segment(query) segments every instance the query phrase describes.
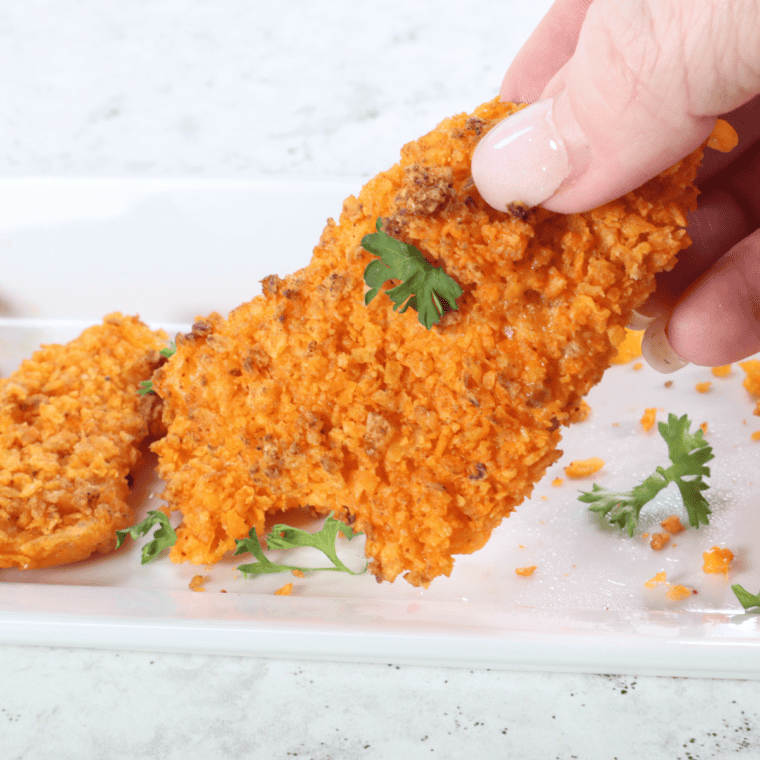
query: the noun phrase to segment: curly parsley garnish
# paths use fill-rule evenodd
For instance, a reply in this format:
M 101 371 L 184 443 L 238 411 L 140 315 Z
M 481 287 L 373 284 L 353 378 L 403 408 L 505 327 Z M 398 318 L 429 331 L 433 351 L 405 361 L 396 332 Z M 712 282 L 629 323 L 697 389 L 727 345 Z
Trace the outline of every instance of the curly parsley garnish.
M 667 444 L 671 466 L 667 468 L 657 467 L 655 472 L 630 491 L 616 493 L 594 484 L 591 492 L 582 492 L 579 501 L 593 505 L 589 509 L 607 516 L 610 522 L 617 525 L 620 529 L 626 528 L 630 536 L 633 535 L 642 508 L 670 483 L 675 483 L 681 494 L 692 527 L 698 528 L 700 524 L 708 525 L 709 505 L 702 493 L 708 486 L 703 479 L 711 474 L 705 463 L 714 458 L 711 446 L 705 441 L 701 428 L 694 433 L 689 432 L 690 422 L 686 415 L 679 418 L 670 413 L 667 423 L 660 422 L 657 428 Z
M 153 385 L 151 379 L 146 381 L 141 381 L 138 392 L 141 396 L 153 392 Z M 160 350 L 159 353 L 167 359 L 176 353 L 176 346 L 174 342 L 171 342 L 169 347 Z
M 349 526 L 334 518 L 331 512 L 320 531 L 313 533 L 289 526 L 280 524 L 274 526 L 264 540 L 268 550 L 275 550 L 302 547 L 313 547 L 323 552 L 334 566 L 314 568 L 274 563 L 266 557 L 254 527 L 249 533 L 248 538 L 236 540 L 237 547 L 233 555 L 252 553 L 257 562 L 241 565 L 237 568 L 247 578 L 272 573 L 298 571 L 304 572 L 325 571 L 337 571 L 357 575 L 366 571 L 366 567 L 359 573 L 350 570 L 337 556 L 335 544 L 339 532 L 350 540 L 357 535 Z
M 369 304 L 379 292 L 382 285 L 389 279 L 401 280 L 401 284 L 386 291 L 394 304 L 394 311 L 400 309 L 400 314 L 410 307 L 418 312 L 419 321 L 429 330 L 433 324 L 438 323 L 445 310 L 442 300 L 450 309 L 459 310 L 455 300 L 464 293 L 459 284 L 444 272 L 442 268 L 431 265 L 416 247 L 398 240 L 381 231 L 382 219 L 378 218 L 376 225 L 377 232 L 365 235 L 361 242 L 362 248 L 381 259 L 369 263 L 364 272 L 364 281 L 371 289 L 365 294 L 365 305 Z
M 124 542 L 128 536 L 135 540 L 147 534 L 153 527 L 157 527 L 152 540 L 143 546 L 141 564 L 146 564 L 156 559 L 163 550 L 172 547 L 176 542 L 177 536 L 166 515 L 162 512 L 155 510 L 150 510 L 143 521 L 129 528 L 116 531 L 117 537 L 116 549 L 118 549 Z

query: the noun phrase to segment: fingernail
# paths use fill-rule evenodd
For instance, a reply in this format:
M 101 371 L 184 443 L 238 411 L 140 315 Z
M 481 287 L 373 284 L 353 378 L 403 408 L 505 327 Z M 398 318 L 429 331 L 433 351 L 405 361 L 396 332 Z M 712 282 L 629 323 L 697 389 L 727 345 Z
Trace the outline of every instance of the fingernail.
M 646 316 L 634 310 L 632 313 L 627 325 L 628 329 L 637 331 L 644 330 L 653 322 L 655 318 Z
M 570 164 L 566 147 L 553 119 L 554 100 L 546 99 L 535 103 L 508 117 L 488 132 L 475 148 L 472 161 L 472 175 L 479 192 L 487 203 L 498 210 L 504 211 L 508 205 L 516 203 L 533 207 L 550 198 L 560 187 L 570 173 Z
M 668 315 L 660 315 L 646 329 L 642 342 L 642 353 L 649 365 L 659 372 L 668 374 L 678 371 L 690 363 L 681 358 L 673 349 L 668 340 L 666 332 L 668 320 Z

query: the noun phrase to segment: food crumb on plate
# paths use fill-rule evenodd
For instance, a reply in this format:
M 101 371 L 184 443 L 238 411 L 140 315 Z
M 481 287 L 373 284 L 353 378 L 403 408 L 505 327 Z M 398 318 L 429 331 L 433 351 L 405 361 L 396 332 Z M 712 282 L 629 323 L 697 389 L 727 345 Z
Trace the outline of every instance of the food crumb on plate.
M 305 573 L 301 570 L 297 568 L 292 568 L 291 573 L 294 577 L 301 578 L 305 578 Z
M 711 368 L 711 372 L 713 376 L 722 378 L 726 377 L 730 375 L 732 370 L 732 364 L 717 366 Z
M 662 549 L 669 543 L 670 539 L 670 534 L 666 532 L 662 532 L 660 533 L 656 533 L 652 535 L 650 543 L 650 547 L 654 550 L 658 551 Z
M 274 592 L 275 595 L 286 596 L 291 596 L 293 589 L 293 584 L 294 583 L 290 582 L 281 587 Z
M 640 422 L 645 431 L 649 431 L 653 427 L 656 420 L 656 408 L 646 408 Z
M 712 381 L 702 381 L 704 382 L 699 382 L 695 385 L 695 389 L 700 393 L 706 393 L 710 391 L 712 385 Z
M 635 371 L 639 371 L 644 368 L 643 367 L 643 363 L 641 362 L 636 362 L 633 366 L 633 370 Z
M 690 589 L 680 584 L 672 584 L 667 581 L 666 571 L 661 571 L 652 578 L 644 583 L 644 587 L 651 589 L 660 584 L 664 584 L 668 586 L 667 597 L 674 601 L 679 601 L 687 598 L 697 593 L 696 589 Z
M 605 463 L 604 460 L 598 457 L 592 457 L 582 460 L 574 460 L 569 465 L 564 468 L 565 474 L 570 478 L 574 479 L 587 477 L 601 470 Z
M 537 567 L 538 566 L 534 565 L 530 566 L 518 568 L 515 569 L 516 574 L 522 577 L 527 577 L 532 576 Z
M 552 480 L 552 484 L 554 487 L 558 487 L 562 485 L 565 479 L 558 477 Z
M 726 576 L 730 568 L 730 565 L 734 558 L 734 554 L 730 549 L 713 546 L 710 550 L 703 553 L 703 571 L 706 573 L 722 573 Z
M 756 441 L 760 440 L 760 431 L 756 431 L 751 434 L 751 439 L 752 441 Z
M 205 592 L 205 584 L 209 579 L 208 577 L 200 575 L 194 575 L 189 584 L 189 589 L 193 591 L 200 592 Z
M 660 522 L 661 527 L 671 535 L 679 533 L 685 529 L 678 516 L 676 515 L 671 515 Z
M 708 430 L 708 423 L 705 421 L 698 426 L 702 430 L 703 434 L 707 434 Z

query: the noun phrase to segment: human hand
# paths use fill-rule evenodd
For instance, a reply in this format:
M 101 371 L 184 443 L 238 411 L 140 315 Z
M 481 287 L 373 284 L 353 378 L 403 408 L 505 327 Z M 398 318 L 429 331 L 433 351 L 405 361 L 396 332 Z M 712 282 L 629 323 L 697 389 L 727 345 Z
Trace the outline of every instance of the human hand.
M 707 366 L 724 365 L 760 351 L 760 57 L 760 0 L 630 0 L 557 0 L 518 54 L 502 81 L 501 99 L 535 104 L 493 128 L 479 144 L 472 162 L 473 179 L 485 200 L 497 209 L 519 201 L 564 213 L 584 211 L 623 195 L 675 163 L 707 140 L 720 114 L 739 132 L 739 145 L 729 154 L 708 151 L 696 181 L 702 192 L 699 209 L 690 215 L 688 231 L 693 241 L 672 271 L 658 276 L 657 290 L 640 311 L 652 321 L 644 337 L 644 354 L 652 366 L 668 372 L 690 362 Z

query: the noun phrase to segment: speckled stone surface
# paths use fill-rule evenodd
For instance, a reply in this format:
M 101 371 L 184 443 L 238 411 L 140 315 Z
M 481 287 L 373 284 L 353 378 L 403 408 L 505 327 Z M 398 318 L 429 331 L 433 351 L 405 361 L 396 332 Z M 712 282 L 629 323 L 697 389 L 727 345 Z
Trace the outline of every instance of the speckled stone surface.
M 496 94 L 504 69 L 549 4 L 488 0 L 472 6 L 449 2 L 387 0 L 381 4 L 344 0 L 263 2 L 259 0 L 80 0 L 70 3 L 28 0 L 0 5 L 0 175 L 316 177 L 369 176 L 395 162 L 401 144 L 422 134 L 447 114 L 471 108 Z M 704 760 L 708 758 L 760 757 L 760 690 L 755 682 L 577 674 L 501 672 L 403 666 L 8 646 L 0 648 L 0 757 L 4 760 L 248 758 L 322 760 L 479 757 L 554 760 Z

